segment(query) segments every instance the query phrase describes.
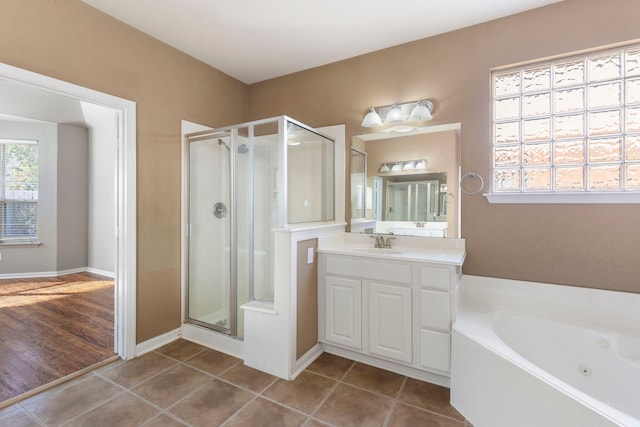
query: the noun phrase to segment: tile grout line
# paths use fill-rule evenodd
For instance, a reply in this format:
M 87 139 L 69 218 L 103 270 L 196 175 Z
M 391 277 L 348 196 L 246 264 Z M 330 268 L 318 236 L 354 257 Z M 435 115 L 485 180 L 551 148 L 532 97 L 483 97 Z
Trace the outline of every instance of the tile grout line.
M 207 384 L 203 384 L 202 386 L 198 387 L 194 390 L 181 398 L 177 401 L 170 405 L 166 409 L 161 407 L 147 399 L 130 390 L 130 393 L 134 396 L 141 399 L 146 403 L 155 408 L 159 410 L 159 413 L 145 421 L 142 425 L 146 425 L 154 419 L 159 417 L 160 415 L 164 415 L 175 421 L 179 422 L 184 425 L 191 426 L 191 424 L 174 414 L 168 410 L 177 403 L 193 393 L 198 390 L 205 386 Z
M 339 386 L 342 383 L 341 380 L 346 377 L 347 374 L 352 370 L 356 363 L 357 362 L 353 361 L 350 366 L 341 377 L 337 378 L 328 377 L 328 376 L 314 372 L 315 371 L 308 371 L 314 373 L 315 373 L 324 377 L 329 378 L 335 381 L 335 383 L 327 394 L 316 406 L 309 416 L 315 418 L 317 413 Z
M 260 392 L 256 392 L 250 389 L 230 381 L 221 376 L 242 363 L 241 359 L 229 367 L 221 371 L 217 374 L 213 374 L 194 366 L 188 364 L 187 362 L 201 352 L 198 353 L 178 362 L 186 367 L 190 368 L 207 375 L 207 376 L 211 377 L 211 381 L 219 381 L 237 388 L 253 395 L 253 397 L 242 406 L 234 413 L 225 420 L 221 425 L 225 425 L 231 419 L 253 402 L 267 389 L 278 380 L 277 376 Z M 169 409 L 175 406 L 197 391 L 206 386 L 208 384 L 203 384 L 203 385 L 183 396 L 162 411 L 170 415 Z M 182 419 L 172 414 L 172 416 L 189 425 L 189 423 Z M 208 350 L 206 348 L 202 352 Z M 217 351 L 212 349 L 210 350 Z
M 249 400 L 243 405 L 235 412 L 226 419 L 220 424 L 220 427 L 222 427 L 228 424 L 232 419 L 246 408 L 252 403 L 260 397 L 259 394 L 254 393 L 254 394 L 253 398 Z
M 112 400 L 129 390 L 124 387 L 107 379 L 104 379 L 121 389 L 121 391 L 110 398 L 103 400 L 91 407 L 85 411 L 71 418 L 62 421 L 61 426 L 68 423 L 74 419 L 91 411 Z M 49 425 L 42 420 L 34 413 L 27 408 L 22 402 L 18 402 L 18 405 L 29 415 L 33 418 L 40 424 L 44 426 Z M 72 384 L 57 391 L 51 394 L 54 396 L 58 394 L 63 392 L 68 388 L 82 383 L 90 379 L 91 376 L 95 376 L 101 378 L 96 372 L 92 372 L 90 376 L 76 383 Z M 42 400 L 48 399 L 50 397 L 43 397 Z
M 403 382 L 395 397 L 391 397 L 365 388 L 361 386 L 343 381 L 358 362 L 354 361 L 350 367 L 341 378 L 337 380 L 338 383 L 364 391 L 392 400 L 392 406 L 390 409 L 395 410 L 398 403 L 448 419 L 456 422 L 461 423 L 461 427 L 465 427 L 468 422 L 466 419 L 461 420 L 431 409 L 426 408 L 402 401 L 400 398 L 401 394 L 410 378 L 405 375 L 401 375 L 403 378 Z M 325 398 L 316 409 L 312 415 L 315 419 L 315 414 L 321 406 L 337 388 L 338 384 L 337 384 Z M 385 426 L 389 422 L 393 411 L 390 410 L 385 419 Z M 334 379 L 324 374 L 310 370 L 309 371 L 327 378 Z
M 113 400 L 128 392 L 128 390 L 125 390 L 113 396 L 112 397 L 100 402 L 100 403 L 73 417 L 66 420 L 60 424 L 57 424 L 61 427 L 67 425 L 71 422 L 92 411 Z
M 34 420 L 35 422 L 41 426 L 47 427 L 45 423 L 42 421 L 34 414 L 26 408 L 21 405 L 20 406 L 20 402 L 18 402 L 19 407 L 28 415 L 30 419 Z
M 147 420 L 138 427 L 143 427 L 148 425 L 157 419 L 164 415 L 167 416 L 169 415 L 161 411 L 161 413 L 159 413 Z M 171 419 L 171 420 L 179 423 L 183 425 L 189 427 L 193 427 L 188 423 L 187 423 L 183 420 L 174 416 L 169 418 Z
M 120 384 L 106 376 L 101 373 L 93 373 L 98 377 L 115 385 L 126 390 L 130 390 L 143 384 L 153 379 L 162 374 L 175 367 L 176 365 L 171 366 L 167 367 L 147 378 L 139 382 L 135 383 L 129 387 L 123 386 L 125 385 Z
M 396 407 L 400 401 L 400 397 L 403 391 L 408 380 L 408 376 L 404 376 L 402 383 L 395 397 L 392 401 L 392 403 L 387 414 L 383 423 L 383 427 L 387 427 L 389 424 Z
M 213 378 L 210 379 L 213 380 L 217 379 L 215 376 L 207 372 L 199 370 L 188 365 L 187 365 L 181 361 L 154 351 L 153 352 L 168 358 L 177 362 L 177 363 L 159 372 L 139 383 L 137 383 L 129 388 L 127 388 L 122 385 L 117 383 L 109 378 L 102 375 L 98 372 L 94 372 L 95 375 L 119 387 L 124 389 L 125 392 L 130 392 L 131 395 L 141 399 L 153 407 L 158 409 L 161 412 L 143 423 L 147 424 L 151 419 L 155 418 L 161 414 L 163 414 L 174 420 L 178 421 L 184 424 L 189 425 L 186 421 L 169 412 L 169 409 L 206 385 L 206 383 L 183 396 L 175 402 L 174 402 L 166 408 L 162 408 L 135 392 L 133 389 L 155 378 L 173 368 L 179 365 L 184 365 L 193 368 L 206 375 Z M 193 357 L 201 352 L 199 352 L 188 358 Z
M 314 371 L 308 367 L 303 371 L 329 379 L 335 382 L 325 395 L 309 414 L 286 403 L 279 402 L 265 395 L 280 379 L 275 377 L 257 392 L 221 377 L 242 363 L 241 359 L 216 375 L 188 364 L 189 361 L 208 350 L 208 348 L 204 348 L 181 360 L 172 357 L 154 350 L 157 355 L 175 362 L 174 364 L 135 384 L 128 388 L 103 375 L 122 365 L 120 364 L 99 372 L 93 371 L 85 378 L 69 387 L 82 383 L 92 378 L 99 378 L 117 387 L 121 391 L 81 413 L 71 418 L 64 420 L 62 425 L 67 425 L 75 420 L 125 394 L 139 399 L 159 412 L 143 422 L 142 425 L 148 425 L 163 415 L 174 421 L 191 427 L 191 424 L 176 415 L 172 414 L 169 410 L 210 383 L 217 380 L 249 393 L 253 396 L 235 412 L 224 420 L 221 425 L 226 426 L 243 411 L 260 397 L 267 401 L 306 417 L 301 425 L 308 425 L 314 421 L 327 425 L 333 424 L 316 417 L 319 411 L 341 385 L 352 387 L 391 400 L 391 404 L 383 422 L 383 426 L 388 426 L 398 405 L 401 404 L 423 411 L 460 423 L 460 427 L 470 427 L 471 425 L 465 418 L 461 420 L 436 411 L 405 402 L 400 399 L 410 379 L 404 374 L 402 382 L 394 398 L 345 381 L 358 362 L 352 360 L 350 365 L 339 378 L 330 377 L 325 374 Z M 132 390 L 179 366 L 189 368 L 206 375 L 210 379 L 202 385 L 182 396 L 164 409 L 138 394 Z M 47 424 L 26 408 L 21 402 L 17 402 L 17 407 L 22 409 L 28 416 L 41 426 L 47 427 Z M 54 396 L 64 391 L 67 386 L 52 394 Z

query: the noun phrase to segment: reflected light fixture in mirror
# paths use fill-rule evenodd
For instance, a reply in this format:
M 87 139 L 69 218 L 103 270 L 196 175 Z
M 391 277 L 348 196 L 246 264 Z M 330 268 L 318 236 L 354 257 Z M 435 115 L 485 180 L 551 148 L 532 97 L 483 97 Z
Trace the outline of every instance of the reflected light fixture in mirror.
M 427 169 L 428 161 L 425 159 L 421 159 L 417 160 L 397 161 L 392 162 L 382 163 L 379 169 L 380 173 L 390 172 L 411 171 L 422 171 Z
M 432 119 L 433 107 L 433 103 L 427 100 L 421 99 L 417 101 L 378 107 L 370 107 L 361 124 L 362 127 L 370 128 L 383 127 L 382 131 L 394 131 L 398 132 L 407 131 L 417 128 L 425 124 L 421 123 Z M 380 117 L 384 117 L 384 120 Z

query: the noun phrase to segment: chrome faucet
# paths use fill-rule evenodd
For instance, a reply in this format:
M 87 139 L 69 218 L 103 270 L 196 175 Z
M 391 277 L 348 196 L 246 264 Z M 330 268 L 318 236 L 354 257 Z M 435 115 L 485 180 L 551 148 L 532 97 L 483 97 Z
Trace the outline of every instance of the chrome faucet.
M 391 240 L 396 238 L 392 236 L 388 236 L 385 240 L 385 237 L 383 235 L 371 235 L 370 237 L 375 239 L 374 247 L 377 248 L 391 248 Z
M 383 247 L 391 249 L 391 241 L 392 239 L 396 239 L 396 237 L 390 236 L 389 235 L 386 239 L 386 240 Z M 383 240 L 384 242 L 384 237 Z
M 380 235 L 371 235 L 370 237 L 375 239 L 374 247 L 377 248 L 383 248 L 385 247 L 385 243 L 384 236 Z

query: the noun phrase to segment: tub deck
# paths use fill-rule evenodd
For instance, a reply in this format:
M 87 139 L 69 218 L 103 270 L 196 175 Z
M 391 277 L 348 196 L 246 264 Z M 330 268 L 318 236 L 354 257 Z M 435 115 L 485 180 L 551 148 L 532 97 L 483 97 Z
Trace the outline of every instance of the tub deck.
M 640 426 L 640 416 L 635 411 L 640 411 L 640 372 L 640 295 L 634 294 L 470 276 L 464 276 L 460 285 L 458 317 L 453 327 L 452 348 L 451 404 L 477 427 L 525 426 L 582 426 Z M 579 368 L 594 368 L 593 376 L 580 376 Z M 591 381 L 601 381 L 590 388 L 579 389 L 581 379 L 584 386 Z M 588 393 L 607 392 L 605 385 L 614 396 L 594 396 Z M 570 346 L 573 351 L 564 351 L 560 345 Z M 564 375 L 563 364 L 571 371 Z M 617 403 L 618 409 L 604 401 Z M 579 324 L 583 332 L 572 328 Z M 605 378 L 598 375 L 606 370 Z M 585 365 L 578 360 L 590 361 Z M 596 361 L 606 356 L 607 360 Z

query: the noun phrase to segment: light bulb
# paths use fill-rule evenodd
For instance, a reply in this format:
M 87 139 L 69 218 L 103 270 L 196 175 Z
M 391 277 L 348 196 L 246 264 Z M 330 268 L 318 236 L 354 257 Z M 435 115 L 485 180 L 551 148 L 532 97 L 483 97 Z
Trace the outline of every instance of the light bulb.
M 394 104 L 391 109 L 388 113 L 385 119 L 385 124 L 389 124 L 405 122 L 406 118 L 400 108 L 400 107 Z

